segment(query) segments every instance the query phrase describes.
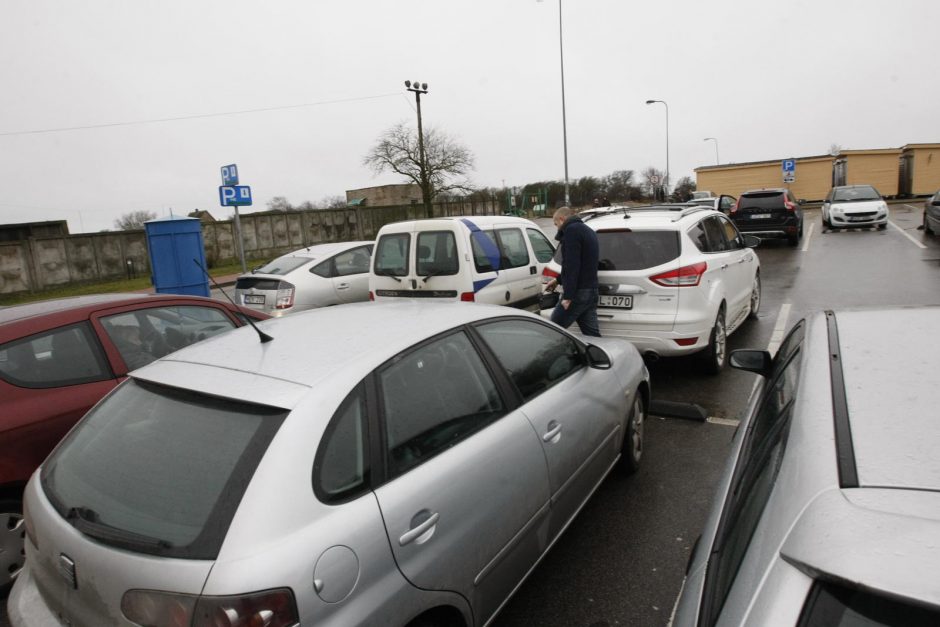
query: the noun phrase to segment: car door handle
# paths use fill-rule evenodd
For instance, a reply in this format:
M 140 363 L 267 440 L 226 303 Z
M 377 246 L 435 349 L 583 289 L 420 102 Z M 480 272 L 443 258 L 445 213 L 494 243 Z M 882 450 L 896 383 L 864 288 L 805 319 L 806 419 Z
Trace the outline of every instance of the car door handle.
M 537 273 L 537 269 L 536 266 L 532 266 L 529 268 L 530 274 L 530 275 L 534 275 Z
M 548 425 L 548 430 L 542 437 L 543 441 L 547 443 L 550 442 L 560 435 L 563 426 L 555 421 L 551 421 Z
M 722 270 L 724 270 L 728 269 L 729 265 L 730 264 L 723 264 L 721 267 Z
M 341 283 L 337 285 L 336 288 L 341 290 L 350 288 L 349 287 L 349 284 L 345 283 Z
M 406 546 L 433 528 L 437 523 L 439 519 L 439 513 L 434 512 L 425 521 L 412 528 L 400 537 L 399 542 L 400 546 Z

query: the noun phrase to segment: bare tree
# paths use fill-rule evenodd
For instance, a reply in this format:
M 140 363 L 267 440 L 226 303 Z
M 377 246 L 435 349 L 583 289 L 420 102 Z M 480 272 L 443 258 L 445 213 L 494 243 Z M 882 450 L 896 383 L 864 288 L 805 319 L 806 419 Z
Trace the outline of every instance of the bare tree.
M 420 186 L 426 212 L 431 218 L 431 202 L 437 195 L 455 191 L 470 192 L 472 188 L 467 176 L 474 167 L 474 159 L 470 150 L 446 134 L 431 127 L 424 128 L 425 165 L 421 159 L 417 131 L 404 123 L 399 123 L 385 132 L 363 160 L 363 164 L 371 168 L 376 175 L 389 170 L 402 176 Z
M 323 198 L 319 203 L 319 208 L 336 209 L 344 208 L 348 205 L 345 196 L 337 195 L 331 195 Z
M 157 213 L 144 210 L 138 210 L 124 214 L 118 219 L 114 221 L 115 228 L 119 230 L 142 230 L 144 227 L 144 223 L 157 218 Z
M 289 202 L 286 197 L 280 196 L 273 197 L 267 202 L 268 210 L 273 211 L 289 211 L 293 209 L 292 205 Z

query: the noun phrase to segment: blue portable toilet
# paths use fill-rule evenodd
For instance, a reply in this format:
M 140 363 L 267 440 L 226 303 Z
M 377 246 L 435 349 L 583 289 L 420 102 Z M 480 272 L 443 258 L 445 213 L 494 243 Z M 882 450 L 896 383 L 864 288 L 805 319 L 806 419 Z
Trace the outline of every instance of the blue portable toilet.
M 202 268 L 207 268 L 200 220 L 196 218 L 170 216 L 170 217 L 153 220 L 144 223 L 152 273 L 152 280 L 156 293 L 210 296 L 209 280 Z

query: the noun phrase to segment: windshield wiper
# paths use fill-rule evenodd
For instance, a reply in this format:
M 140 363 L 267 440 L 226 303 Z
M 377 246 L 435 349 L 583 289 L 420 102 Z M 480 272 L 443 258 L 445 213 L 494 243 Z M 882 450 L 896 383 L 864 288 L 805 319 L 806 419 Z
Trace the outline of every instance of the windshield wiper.
M 445 271 L 442 269 L 432 269 L 425 275 L 421 277 L 423 282 L 426 283 L 428 279 L 437 276 L 445 274 Z
M 378 269 L 375 270 L 375 274 L 381 276 L 386 276 L 392 278 L 400 283 L 401 279 L 394 274 L 392 270 Z
M 173 544 L 168 541 L 114 527 L 101 522 L 100 517 L 94 510 L 86 507 L 72 507 L 67 511 L 66 518 L 76 529 L 89 536 L 108 542 L 119 544 L 150 547 L 164 549 L 173 549 Z

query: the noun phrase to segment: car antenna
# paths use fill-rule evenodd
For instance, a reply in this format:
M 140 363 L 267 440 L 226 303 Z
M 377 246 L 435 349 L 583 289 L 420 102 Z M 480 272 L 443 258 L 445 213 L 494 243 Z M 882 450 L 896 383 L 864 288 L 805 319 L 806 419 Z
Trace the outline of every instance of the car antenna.
M 238 308 L 236 304 L 224 290 L 208 272 L 204 266 L 196 259 L 193 259 L 194 262 L 221 292 L 232 305 Z M 262 344 L 273 340 L 274 338 L 260 330 L 251 319 L 250 316 L 244 315 L 245 319 L 257 333 Z

